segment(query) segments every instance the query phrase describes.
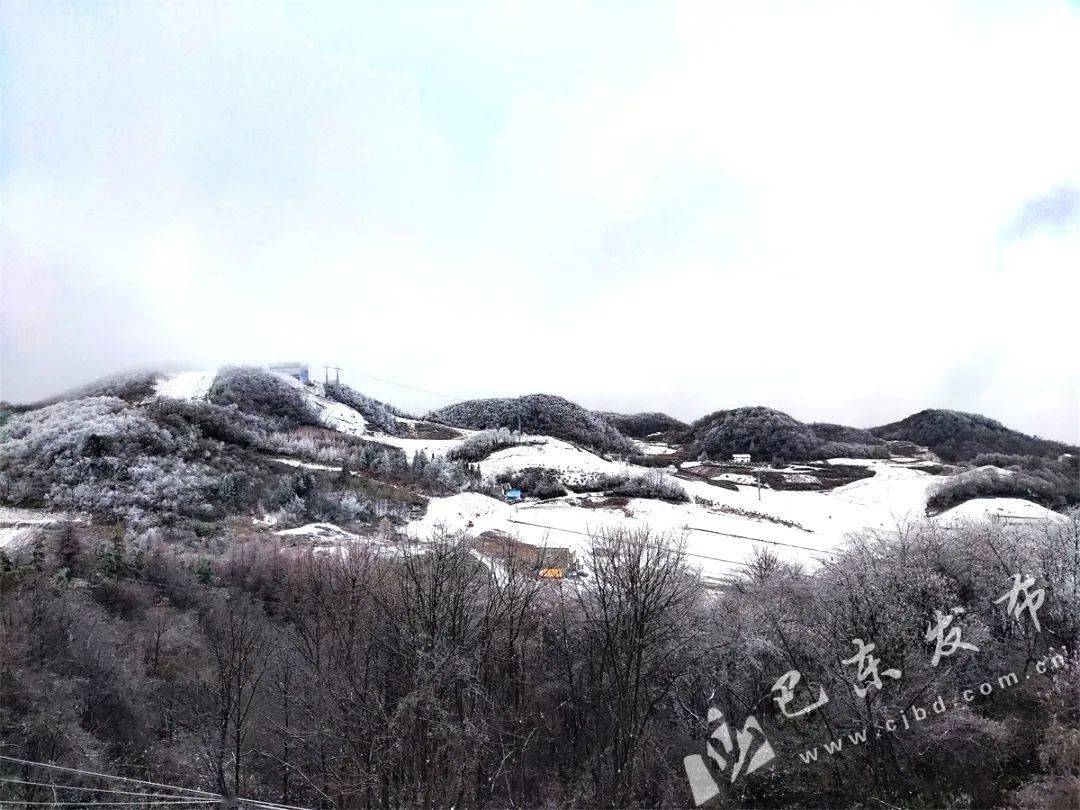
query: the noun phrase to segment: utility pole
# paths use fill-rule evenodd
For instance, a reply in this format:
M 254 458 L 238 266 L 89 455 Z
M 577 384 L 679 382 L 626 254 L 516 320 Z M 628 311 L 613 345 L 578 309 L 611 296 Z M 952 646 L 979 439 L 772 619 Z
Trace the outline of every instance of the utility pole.
M 759 503 L 761 499 L 761 470 L 760 465 L 755 465 L 755 469 L 757 478 L 757 496 Z
M 335 370 L 335 383 L 340 385 L 340 373 L 341 367 L 324 365 L 324 384 L 328 384 L 329 380 L 329 370 Z

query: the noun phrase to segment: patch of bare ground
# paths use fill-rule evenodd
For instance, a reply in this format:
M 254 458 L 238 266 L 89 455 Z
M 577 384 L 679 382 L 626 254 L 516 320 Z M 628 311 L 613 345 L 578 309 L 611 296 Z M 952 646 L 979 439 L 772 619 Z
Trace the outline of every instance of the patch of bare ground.
M 676 465 L 686 460 L 685 456 L 680 452 L 677 452 L 668 454 L 642 455 L 634 457 L 633 462 L 636 466 L 651 468 L 664 468 L 670 466 Z
M 930 463 L 920 463 L 922 462 L 907 465 L 903 465 L 911 469 L 936 476 L 944 476 L 953 474 L 959 471 L 958 467 L 950 465 Z
M 609 496 L 598 498 L 586 497 L 573 502 L 574 506 L 591 509 L 621 509 L 626 513 L 630 502 L 630 498 L 625 496 Z
M 735 468 L 730 468 L 726 465 L 718 465 L 703 463 L 693 467 L 679 469 L 675 476 L 686 480 L 701 481 L 722 488 L 738 492 L 738 485 L 734 482 L 716 478 L 723 473 L 736 471 Z
M 492 559 L 504 561 L 514 560 L 527 567 L 538 570 L 545 568 L 561 568 L 569 570 L 576 566 L 572 551 L 568 548 L 562 547 L 538 546 L 520 541 L 500 531 L 489 530 L 480 534 L 472 543 L 472 547 L 478 552 Z
M 826 462 L 810 462 L 806 464 L 774 465 L 768 467 L 704 462 L 695 466 L 679 469 L 677 476 L 689 480 L 700 480 L 718 487 L 737 491 L 740 484 L 719 476 L 744 476 L 743 486 L 753 486 L 759 474 L 763 486 L 776 491 L 827 491 L 863 479 L 873 477 L 873 470 L 860 465 L 830 464 Z
M 409 428 L 407 438 L 431 440 L 445 440 L 461 438 L 465 435 L 462 432 L 448 426 L 430 422 L 416 422 L 408 425 Z
M 826 462 L 815 462 L 808 465 L 819 480 L 821 485 L 815 488 L 824 492 L 856 481 L 874 477 L 874 471 L 868 467 L 860 465 L 840 464 L 830 464 Z

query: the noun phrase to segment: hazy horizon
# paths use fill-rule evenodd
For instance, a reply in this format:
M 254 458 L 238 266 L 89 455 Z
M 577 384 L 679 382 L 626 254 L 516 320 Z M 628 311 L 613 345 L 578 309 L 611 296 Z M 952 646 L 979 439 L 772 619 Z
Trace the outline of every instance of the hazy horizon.
M 525 391 L 504 395 L 496 394 L 456 397 L 408 385 L 397 381 L 360 374 L 352 377 L 343 369 L 338 378 L 341 382 L 368 395 L 401 409 L 413 416 L 422 416 L 445 405 L 475 399 L 503 396 L 523 396 L 531 394 L 553 394 L 574 400 L 558 391 Z M 263 367 L 281 363 L 304 362 L 294 358 L 279 358 L 265 363 L 231 363 L 200 368 L 183 364 L 171 364 L 161 367 L 140 366 L 123 369 L 52 392 L 34 401 L 10 402 L 16 405 L 29 405 L 80 390 L 85 384 L 129 373 L 146 372 L 162 373 L 166 377 L 185 372 L 212 371 L 228 365 L 245 365 Z M 803 418 L 796 409 L 789 411 L 766 402 L 733 402 L 697 413 L 682 413 L 676 410 L 662 411 L 689 424 L 713 411 L 749 406 L 762 406 L 784 411 L 802 422 L 837 422 L 828 418 Z M 860 428 L 872 428 L 899 421 L 920 411 L 928 409 L 962 410 L 941 404 L 929 405 L 872 423 L 848 425 Z M 311 380 L 321 382 L 326 378 L 335 380 L 334 366 L 307 363 Z M 608 408 L 586 401 L 576 401 L 581 405 L 593 410 L 633 413 L 663 410 L 649 407 L 627 409 Z M 1050 440 L 1069 441 L 1052 435 L 1044 435 L 1036 433 L 1032 434 Z M 1018 426 L 1006 424 L 1010 429 L 1021 430 Z M 995 419 L 992 413 L 981 414 Z
M 0 398 L 25 403 L 134 367 L 190 369 L 294 359 L 341 365 L 343 380 L 371 395 L 421 413 L 453 400 L 547 392 L 605 411 L 660 410 L 688 421 L 717 409 L 761 403 L 809 421 L 876 426 L 934 406 L 984 414 L 1026 433 L 1080 443 L 1080 369 L 1075 358 L 1076 302 L 1080 296 L 1080 110 L 1073 99 L 1080 68 L 1080 7 L 1067 1 L 1023 4 L 781 5 L 636 4 L 622 8 L 552 4 L 533 10 L 495 4 L 382 6 L 266 4 L 0 4 Z M 373 375 L 440 394 L 404 390 L 360 375 Z

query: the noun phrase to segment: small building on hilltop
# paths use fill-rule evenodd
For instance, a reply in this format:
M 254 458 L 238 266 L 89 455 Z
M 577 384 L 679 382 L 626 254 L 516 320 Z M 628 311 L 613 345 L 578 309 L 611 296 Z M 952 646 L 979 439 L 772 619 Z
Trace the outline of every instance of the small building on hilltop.
M 283 363 L 272 364 L 268 367 L 270 371 L 287 375 L 292 377 L 306 384 L 309 382 L 309 365 L 297 362 Z

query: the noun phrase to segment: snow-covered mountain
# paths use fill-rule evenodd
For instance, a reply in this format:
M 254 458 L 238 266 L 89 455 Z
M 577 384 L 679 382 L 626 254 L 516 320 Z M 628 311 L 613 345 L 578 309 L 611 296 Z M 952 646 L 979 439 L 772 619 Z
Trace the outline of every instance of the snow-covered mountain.
M 421 540 L 439 529 L 475 536 L 508 535 L 531 544 L 582 549 L 592 534 L 620 527 L 649 530 L 684 539 L 689 559 L 712 579 L 737 572 L 756 548 L 767 548 L 782 558 L 814 567 L 852 531 L 888 531 L 926 517 L 928 500 L 936 496 L 951 470 L 923 446 L 865 442 L 866 433 L 833 425 L 813 428 L 765 407 L 718 412 L 687 427 L 671 419 L 665 432 L 637 439 L 617 432 L 615 421 L 554 396 L 464 403 L 418 420 L 345 386 L 305 381 L 263 368 L 182 372 L 92 386 L 52 404 L 11 417 L 0 439 L 0 479 L 7 502 L 23 511 L 0 513 L 0 538 L 18 538 L 29 521 L 50 521 L 50 507 L 124 520 L 134 526 L 217 525 L 230 516 L 247 515 L 256 529 L 276 532 L 284 539 L 325 544 L 374 537 L 373 528 L 390 519 L 402 536 Z M 960 505 L 932 517 L 937 523 L 994 516 L 1005 521 L 1055 520 L 1056 513 L 1038 504 L 1040 491 L 1029 499 L 964 497 Z M 807 447 L 807 457 L 789 461 L 731 456 L 745 444 L 782 447 L 786 458 Z M 876 457 L 821 457 L 821 448 L 854 449 Z M 542 429 L 517 433 L 505 427 L 523 421 Z M 992 479 L 1008 495 L 1008 474 Z M 504 497 L 508 489 L 521 489 L 522 500 Z M 158 492 L 170 493 L 166 507 L 159 507 Z

